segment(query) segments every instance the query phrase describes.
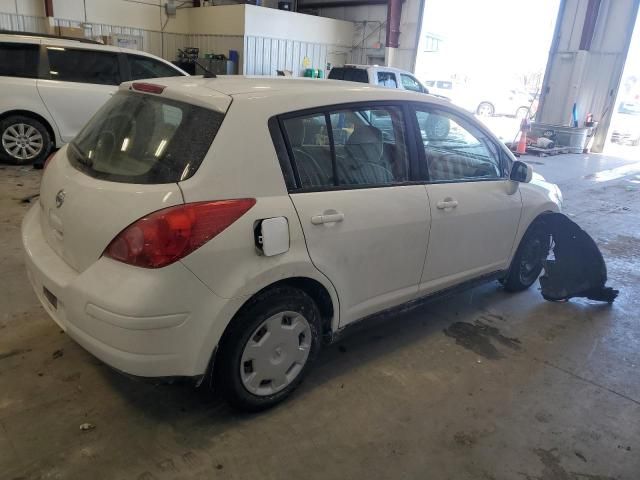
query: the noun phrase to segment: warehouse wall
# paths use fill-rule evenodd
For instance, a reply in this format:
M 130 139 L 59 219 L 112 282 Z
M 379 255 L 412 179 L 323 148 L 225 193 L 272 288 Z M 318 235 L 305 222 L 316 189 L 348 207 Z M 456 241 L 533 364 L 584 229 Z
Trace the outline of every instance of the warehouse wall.
M 354 28 L 352 23 L 247 5 L 234 5 L 179 9 L 175 17 L 167 19 L 160 5 L 165 0 L 145 0 L 147 5 L 125 0 L 86 0 L 86 17 L 83 0 L 54 0 L 55 25 L 84 28 L 86 37 L 121 35 L 141 37 L 143 50 L 171 60 L 175 59 L 178 48 L 197 47 L 204 53 L 212 52 L 228 54 L 229 50 L 237 50 L 240 56 L 239 73 L 266 75 L 275 75 L 277 69 L 291 70 L 296 75 L 302 75 L 306 58 L 312 67 L 324 69 L 327 63 L 343 62 L 351 48 Z M 41 0 L 21 0 L 18 4 L 13 0 L 0 0 L 0 29 L 45 33 L 47 21 L 36 7 L 44 5 Z
M 540 122 L 562 125 L 571 125 L 573 103 L 577 104 L 578 118 L 581 125 L 588 112 L 592 113 L 601 126 L 595 138 L 593 151 L 602 151 L 606 138 L 606 132 L 612 113 L 615 108 L 615 101 L 638 9 L 639 0 L 602 0 L 591 44 L 589 50 L 580 50 L 580 44 L 588 2 L 584 0 L 565 0 L 562 4 L 555 38 L 551 50 L 537 118 Z
M 369 5 L 367 6 L 355 6 L 324 8 L 318 9 L 318 14 L 327 17 L 355 22 L 356 28 L 354 32 L 353 43 L 354 47 L 351 52 L 347 61 L 351 63 L 367 64 L 372 63 L 384 63 L 385 53 L 387 5 Z M 389 65 L 411 71 L 414 70 L 419 37 L 418 36 L 421 22 L 423 6 L 422 0 L 405 0 L 403 4 L 400 28 L 400 45 Z
M 42 17 L 45 15 L 44 8 L 44 2 L 39 0 L 0 0 L 0 12 L 32 16 L 38 16 Z
M 347 21 L 339 21 L 327 18 L 258 7 L 250 5 L 245 5 L 245 55 L 244 70 L 246 74 L 275 75 L 277 70 L 291 70 L 295 76 L 302 75 L 307 62 L 310 68 L 325 69 L 327 64 L 343 63 L 350 51 L 354 32 L 354 23 Z

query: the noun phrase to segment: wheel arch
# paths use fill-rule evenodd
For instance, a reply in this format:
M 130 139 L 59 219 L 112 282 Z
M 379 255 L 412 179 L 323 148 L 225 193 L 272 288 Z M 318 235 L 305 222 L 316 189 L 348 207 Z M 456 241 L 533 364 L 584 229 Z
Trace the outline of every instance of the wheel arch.
M 7 118 L 16 115 L 24 116 L 33 118 L 39 121 L 44 125 L 48 132 L 51 138 L 53 144 L 53 148 L 57 148 L 58 143 L 59 139 L 54 128 L 52 124 L 48 119 L 41 115 L 35 112 L 28 110 L 13 109 L 0 113 L 0 122 L 4 121 Z
M 523 239 L 530 230 L 544 222 L 544 217 L 549 214 L 558 212 L 557 206 L 555 210 L 550 206 L 544 206 L 541 210 L 530 216 L 531 220 L 524 219 L 525 221 L 521 223 L 515 240 L 513 245 L 509 261 L 509 265 L 510 265 Z
M 303 291 L 312 298 L 320 310 L 322 330 L 323 342 L 327 343 L 331 341 L 334 332 L 338 327 L 339 306 L 337 297 L 334 291 L 326 286 L 316 279 L 306 276 L 293 276 L 276 281 L 262 288 L 244 299 L 228 322 L 224 326 L 215 343 L 209 350 L 210 356 L 206 372 L 197 383 L 198 385 L 204 382 L 213 382 L 213 368 L 219 344 L 223 340 L 235 318 L 258 298 L 266 292 L 281 287 L 287 286 L 299 289 Z
M 297 276 L 280 280 L 272 283 L 264 287 L 249 297 L 238 310 L 234 316 L 234 318 L 257 298 L 266 292 L 280 287 L 287 286 L 301 290 L 311 297 L 316 304 L 321 314 L 322 328 L 322 333 L 325 338 L 329 338 L 334 330 L 334 325 L 338 322 L 333 322 L 338 309 L 328 289 L 318 280 L 303 276 Z

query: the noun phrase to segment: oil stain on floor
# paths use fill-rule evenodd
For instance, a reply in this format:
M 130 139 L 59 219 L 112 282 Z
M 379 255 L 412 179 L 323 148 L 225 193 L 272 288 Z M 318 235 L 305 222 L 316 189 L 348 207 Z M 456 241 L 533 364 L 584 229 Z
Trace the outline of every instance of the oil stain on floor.
M 521 346 L 520 340 L 502 335 L 498 329 L 479 320 L 477 320 L 472 323 L 462 322 L 456 322 L 443 330 L 445 335 L 455 339 L 457 344 L 483 357 L 493 360 L 504 358 L 505 355 L 496 347 L 495 343 L 506 347 L 512 350 L 520 350 Z
M 544 466 L 540 476 L 534 476 L 521 472 L 517 472 L 527 480 L 617 480 L 613 477 L 581 473 L 566 470 L 561 464 L 561 460 L 556 448 L 548 450 L 540 448 L 534 450 L 534 452 Z M 585 457 L 580 458 L 586 462 Z

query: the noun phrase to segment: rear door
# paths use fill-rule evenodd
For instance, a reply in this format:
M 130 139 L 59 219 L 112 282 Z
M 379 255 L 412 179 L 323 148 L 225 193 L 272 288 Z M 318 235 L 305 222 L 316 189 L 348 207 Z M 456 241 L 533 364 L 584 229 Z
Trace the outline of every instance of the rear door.
M 422 276 L 420 290 L 424 293 L 439 290 L 472 278 L 507 268 L 519 223 L 522 206 L 520 191 L 509 181 L 503 154 L 491 138 L 469 120 L 451 111 L 424 106 L 416 108 L 415 113 L 423 145 L 421 164 L 421 171 L 427 181 L 426 188 L 430 200 L 431 214 L 431 231 L 427 258 Z
M 96 261 L 116 235 L 133 222 L 156 210 L 182 203 L 183 198 L 177 182 L 193 175 L 203 160 L 221 124 L 225 113 L 165 98 L 159 95 L 120 91 L 104 106 L 73 141 L 59 152 L 47 167 L 42 181 L 40 198 L 42 231 L 49 244 L 73 269 L 83 271 Z M 210 97 L 216 94 L 207 89 Z
M 425 186 L 410 184 L 410 151 L 408 147 L 405 111 L 400 105 L 360 105 L 289 115 L 281 120 L 288 143 L 289 155 L 293 160 L 298 184 L 290 193 L 302 225 L 309 253 L 314 265 L 330 279 L 338 292 L 342 325 L 415 297 L 428 243 L 430 214 Z M 372 120 L 390 127 L 385 132 L 373 125 Z
M 56 121 L 63 141 L 69 143 L 93 115 L 110 97 L 116 90 L 118 85 L 123 81 L 117 52 L 47 45 L 46 50 L 46 58 L 49 65 L 47 78 L 37 80 L 38 90 L 48 110 Z

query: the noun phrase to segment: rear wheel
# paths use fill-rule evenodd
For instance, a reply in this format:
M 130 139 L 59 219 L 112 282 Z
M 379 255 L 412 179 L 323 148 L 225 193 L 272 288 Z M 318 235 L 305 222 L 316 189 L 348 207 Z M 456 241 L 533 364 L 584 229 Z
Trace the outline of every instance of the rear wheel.
M 476 111 L 477 115 L 482 116 L 493 116 L 495 112 L 495 108 L 494 107 L 491 103 L 487 102 L 481 102 L 478 106 Z
M 522 119 L 526 118 L 529 114 L 529 108 L 525 107 L 520 107 L 516 110 L 515 117 L 518 119 Z
M 511 263 L 508 274 L 502 282 L 506 291 L 515 292 L 524 290 L 530 287 L 539 277 L 543 267 L 543 261 L 548 256 L 550 244 L 550 238 L 548 233 L 546 233 L 542 225 L 538 224 L 530 227 L 521 242 Z
M 260 294 L 234 318 L 221 342 L 214 365 L 214 388 L 219 388 L 224 398 L 234 407 L 247 411 L 258 411 L 271 407 L 285 399 L 299 385 L 318 352 L 320 348 L 320 314 L 313 300 L 303 291 L 290 287 L 279 287 Z
M 0 122 L 0 159 L 6 162 L 21 165 L 44 161 L 52 148 L 52 140 L 48 130 L 43 123 L 34 118 L 22 115 L 13 115 L 6 118 Z

